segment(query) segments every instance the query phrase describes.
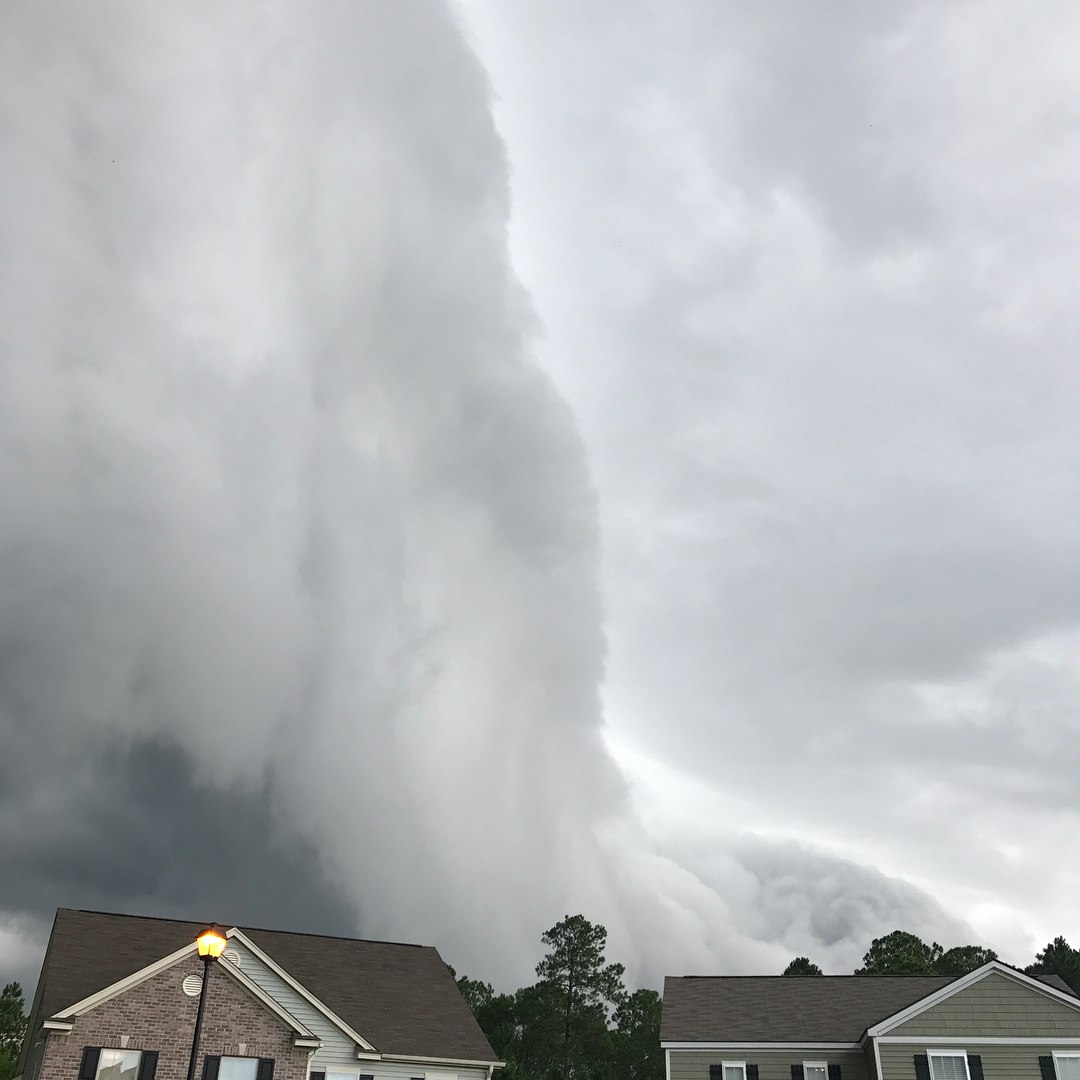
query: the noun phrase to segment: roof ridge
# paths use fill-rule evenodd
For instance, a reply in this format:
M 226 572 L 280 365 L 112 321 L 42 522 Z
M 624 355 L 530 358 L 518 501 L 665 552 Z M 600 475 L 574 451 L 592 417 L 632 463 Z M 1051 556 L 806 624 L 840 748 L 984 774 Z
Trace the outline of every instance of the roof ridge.
M 741 979 L 752 979 L 769 980 L 782 978 L 791 981 L 805 981 L 822 978 L 829 979 L 874 979 L 878 980 L 895 979 L 940 979 L 951 980 L 960 976 L 941 974 L 912 974 L 908 975 L 892 974 L 858 974 L 854 973 L 824 974 L 816 976 L 787 976 L 776 974 L 765 975 L 753 974 L 725 975 L 699 975 L 665 976 L 670 979 L 730 980 Z
M 435 948 L 434 946 L 413 942 L 405 942 L 296 930 L 285 930 L 274 928 L 254 926 L 238 922 L 220 921 L 218 925 L 234 927 L 241 930 L 281 935 L 287 935 L 381 945 L 389 945 L 421 949 Z M 175 924 L 179 923 L 199 925 L 199 920 L 140 914 L 83 909 L 61 908 L 60 910 L 83 914 L 169 923 Z

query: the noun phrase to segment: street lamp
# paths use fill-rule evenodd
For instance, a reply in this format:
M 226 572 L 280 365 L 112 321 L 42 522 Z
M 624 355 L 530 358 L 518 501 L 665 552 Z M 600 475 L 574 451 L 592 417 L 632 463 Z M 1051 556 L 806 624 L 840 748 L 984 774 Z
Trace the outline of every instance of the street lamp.
M 196 941 L 199 955 L 203 959 L 204 969 L 201 984 L 191 1052 L 186 1080 L 194 1080 L 199 1043 L 211 965 L 221 954 L 227 943 L 225 932 L 216 923 L 211 925 L 200 933 Z

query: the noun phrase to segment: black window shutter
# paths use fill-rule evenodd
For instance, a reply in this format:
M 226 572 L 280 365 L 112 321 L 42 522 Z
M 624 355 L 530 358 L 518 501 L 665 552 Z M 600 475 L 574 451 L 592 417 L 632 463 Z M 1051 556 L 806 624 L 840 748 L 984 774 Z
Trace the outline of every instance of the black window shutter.
M 827 1067 L 828 1076 L 828 1080 L 842 1080 L 842 1070 L 840 1064 L 829 1063 Z
M 275 1059 L 264 1058 L 259 1060 L 257 1075 L 257 1080 L 273 1080 Z
M 709 1064 L 709 1074 L 710 1080 L 722 1080 L 722 1066 L 719 1064 Z
M 309 1074 L 309 1080 L 325 1080 L 325 1071 L 314 1071 Z
M 1052 1055 L 1047 1055 L 1038 1057 L 1042 1080 L 1056 1080 L 1056 1073 Z
M 984 1080 L 984 1077 L 981 1056 L 976 1054 L 967 1054 L 967 1061 L 970 1080 Z
M 153 1051 L 143 1050 L 141 1057 L 137 1080 L 154 1080 L 158 1061 L 158 1051 Z
M 220 1055 L 207 1055 L 204 1057 L 203 1070 L 203 1080 L 217 1080 L 219 1071 L 220 1059 Z
M 916 1080 L 931 1080 L 928 1058 L 926 1054 L 917 1054 L 913 1056 L 916 1076 Z
M 793 1064 L 790 1066 L 791 1080 L 804 1080 L 804 1066 L 801 1064 Z
M 759 1072 L 757 1064 L 746 1064 L 746 1080 L 759 1080 Z
M 359 1080 L 374 1080 L 374 1076 L 371 1074 L 360 1074 Z
M 79 1074 L 79 1080 L 96 1080 L 96 1076 L 100 1057 L 101 1047 L 93 1047 L 89 1046 L 84 1048 Z

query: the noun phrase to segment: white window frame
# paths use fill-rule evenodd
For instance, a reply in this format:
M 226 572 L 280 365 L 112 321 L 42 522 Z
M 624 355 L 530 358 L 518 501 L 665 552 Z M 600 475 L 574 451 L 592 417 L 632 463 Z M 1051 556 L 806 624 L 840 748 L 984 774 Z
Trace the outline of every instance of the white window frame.
M 818 1068 L 823 1070 L 823 1076 L 822 1080 L 828 1080 L 828 1061 L 816 1060 L 818 1061 L 805 1061 L 802 1063 L 804 1080 L 809 1080 L 807 1070 L 811 1068 Z
M 1080 1047 L 1066 1051 L 1053 1051 L 1052 1054 L 1054 1065 L 1055 1076 L 1061 1080 L 1061 1074 L 1058 1068 L 1058 1059 L 1063 1058 L 1080 1060 Z
M 926 1049 L 928 1070 L 930 1074 L 930 1080 L 937 1080 L 934 1075 L 932 1065 L 932 1057 L 963 1057 L 966 1080 L 971 1080 L 967 1053 L 965 1049 L 955 1048 L 942 1049 Z
M 737 1068 L 741 1070 L 742 1076 L 742 1080 L 746 1080 L 746 1062 L 745 1061 L 721 1061 L 721 1080 L 726 1080 L 726 1070 L 729 1068 Z

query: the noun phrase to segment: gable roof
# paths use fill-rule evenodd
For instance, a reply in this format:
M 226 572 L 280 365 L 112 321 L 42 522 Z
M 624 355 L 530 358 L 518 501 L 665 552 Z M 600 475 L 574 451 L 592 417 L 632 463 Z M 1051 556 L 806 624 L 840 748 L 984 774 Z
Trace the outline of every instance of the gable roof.
M 1080 1003 L 1067 985 L 1056 976 L 1031 977 L 999 962 L 992 962 L 965 976 L 867 976 L 845 975 L 801 977 L 767 976 L 691 976 L 666 978 L 660 1038 L 662 1043 L 809 1043 L 856 1044 L 870 1028 L 885 1028 L 903 1021 L 899 1014 L 914 1014 L 937 1001 L 954 989 L 958 990 L 996 970 L 1080 1008 Z
M 951 977 L 925 976 L 848 976 L 798 977 L 768 976 L 700 976 L 668 977 L 665 981 L 660 1039 L 662 1043 L 687 1042 L 748 1043 L 765 1042 L 856 1044 L 867 1027 L 897 1012 L 953 981 Z
M 383 1054 L 496 1062 L 496 1058 L 435 947 L 267 930 L 243 928 L 242 934 Z M 43 1021 L 190 944 L 206 924 L 60 908 L 57 912 L 32 1009 L 27 1044 Z
M 1080 1011 L 1080 1001 L 1068 986 L 1055 976 L 1051 978 L 1065 986 L 1063 990 L 1051 984 L 1050 977 L 1040 977 L 1032 976 L 999 961 L 990 961 L 974 970 L 951 980 L 946 986 L 931 993 L 921 1000 L 867 1028 L 870 1035 L 881 1035 L 917 1016 L 955 994 L 991 975 L 998 975 L 1027 987 L 1037 993 L 1061 1002 L 1069 1008 Z

